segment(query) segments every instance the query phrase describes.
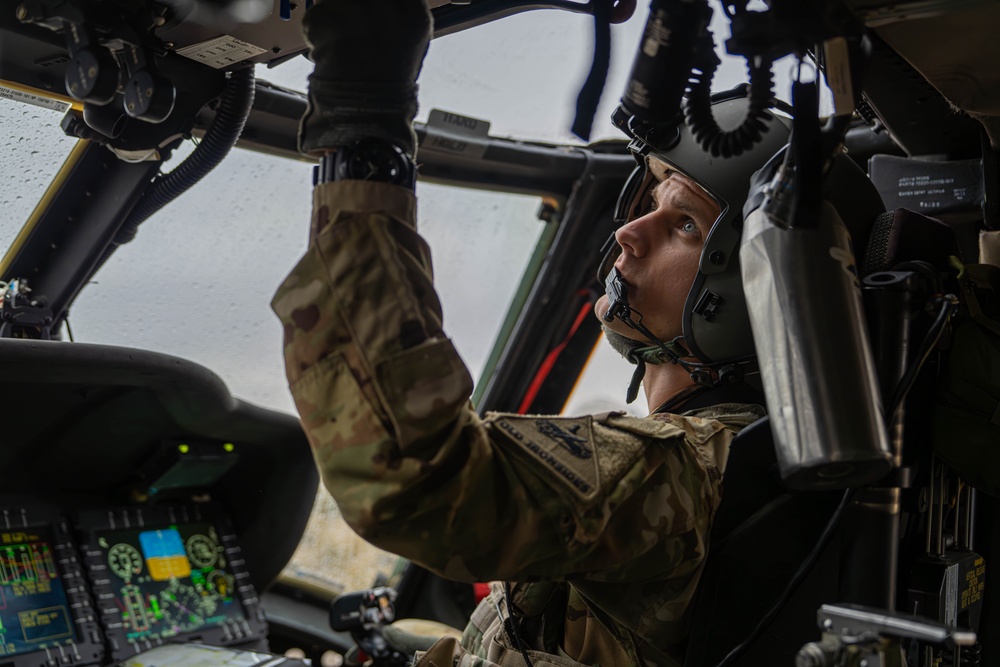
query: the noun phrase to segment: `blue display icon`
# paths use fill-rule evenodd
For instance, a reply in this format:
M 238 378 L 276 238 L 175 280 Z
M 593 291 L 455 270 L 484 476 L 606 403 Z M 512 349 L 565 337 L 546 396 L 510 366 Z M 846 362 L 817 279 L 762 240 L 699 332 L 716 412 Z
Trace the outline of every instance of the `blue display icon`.
M 148 531 L 139 534 L 139 541 L 147 563 L 151 577 L 155 581 L 163 581 L 168 579 L 189 577 L 191 573 L 191 566 L 187 556 L 182 539 L 178 531 L 173 528 L 160 530 Z

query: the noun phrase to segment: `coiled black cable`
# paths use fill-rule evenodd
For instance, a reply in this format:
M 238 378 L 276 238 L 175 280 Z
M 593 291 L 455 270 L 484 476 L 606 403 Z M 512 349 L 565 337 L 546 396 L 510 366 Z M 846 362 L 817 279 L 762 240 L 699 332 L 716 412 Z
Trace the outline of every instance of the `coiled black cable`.
M 202 179 L 226 157 L 241 135 L 253 103 L 255 91 L 255 73 L 252 67 L 230 73 L 229 81 L 221 97 L 215 118 L 196 149 L 175 169 L 154 179 L 119 230 L 114 240 L 115 245 L 127 243 L 135 237 L 139 225 Z
M 739 127 L 731 130 L 723 130 L 717 123 L 712 113 L 711 84 L 720 61 L 714 50 L 710 36 L 700 50 L 696 66 L 690 77 L 685 108 L 686 121 L 693 135 L 703 149 L 714 157 L 737 157 L 760 142 L 767 129 L 766 119 L 774 98 L 771 60 L 759 57 L 748 61 L 749 82 L 747 92 L 750 103 L 747 115 Z

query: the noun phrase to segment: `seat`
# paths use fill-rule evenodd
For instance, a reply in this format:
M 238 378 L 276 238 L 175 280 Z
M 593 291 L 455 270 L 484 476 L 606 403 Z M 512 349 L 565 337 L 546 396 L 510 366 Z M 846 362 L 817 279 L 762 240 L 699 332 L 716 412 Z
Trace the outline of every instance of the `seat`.
M 842 497 L 842 492 L 790 493 L 780 482 L 769 419 L 765 417 L 746 428 L 733 439 L 723 485 L 723 496 L 711 533 L 709 554 L 693 607 L 692 627 L 684 667 L 711 667 L 723 659 L 732 649 L 745 640 L 779 598 L 786 585 L 816 543 Z M 839 564 L 839 536 L 834 537 L 808 576 L 777 617 L 734 665 L 791 665 L 801 645 L 817 639 L 816 612 L 821 603 L 836 600 Z

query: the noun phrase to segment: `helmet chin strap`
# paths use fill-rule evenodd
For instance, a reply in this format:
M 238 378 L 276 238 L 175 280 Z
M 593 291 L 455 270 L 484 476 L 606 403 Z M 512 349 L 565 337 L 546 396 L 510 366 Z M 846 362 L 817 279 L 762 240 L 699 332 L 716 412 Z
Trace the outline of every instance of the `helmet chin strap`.
M 605 330 L 613 347 L 636 366 L 627 391 L 626 400 L 629 405 L 637 398 L 639 386 L 644 376 L 647 364 L 661 364 L 666 362 L 682 365 L 700 385 L 705 383 L 700 379 L 704 374 L 694 372 L 702 365 L 685 362 L 683 358 L 691 355 L 677 339 L 667 342 L 662 341 L 642 324 L 642 314 L 631 308 L 628 302 L 628 288 L 617 268 L 612 268 L 605 281 L 605 288 L 609 303 L 608 309 L 602 317 L 606 324 L 618 319 L 654 344 L 650 346 L 638 346 L 638 342 L 609 330 L 605 325 Z M 632 317 L 633 313 L 638 316 L 637 320 Z
M 658 350 L 658 355 L 666 358 L 660 359 L 659 364 L 668 359 L 672 363 L 685 365 L 681 355 L 689 353 L 674 342 L 665 343 L 658 338 L 646 327 L 642 323 L 643 315 L 631 308 L 628 302 L 628 288 L 617 268 L 612 268 L 605 281 L 605 289 L 609 304 L 607 311 L 603 314 L 603 320 L 607 323 L 611 323 L 616 318 L 623 322 L 628 326 L 641 334 L 653 344 L 653 349 Z M 638 321 L 632 318 L 633 312 L 638 316 Z M 646 361 L 652 361 L 648 356 L 644 355 Z

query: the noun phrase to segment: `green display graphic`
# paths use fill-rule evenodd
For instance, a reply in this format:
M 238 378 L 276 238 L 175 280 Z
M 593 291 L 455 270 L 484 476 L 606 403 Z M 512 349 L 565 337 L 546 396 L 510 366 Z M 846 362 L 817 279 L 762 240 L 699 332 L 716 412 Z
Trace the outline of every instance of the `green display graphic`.
M 166 638 L 212 626 L 245 619 L 243 610 L 235 591 L 235 581 L 214 526 L 205 522 L 170 526 L 159 529 L 104 531 L 97 534 L 98 544 L 105 553 L 115 595 L 128 641 L 156 637 Z
M 29 530 L 0 532 L 0 655 L 14 655 L 37 651 L 76 639 L 66 594 L 54 558 L 50 537 L 44 530 Z

